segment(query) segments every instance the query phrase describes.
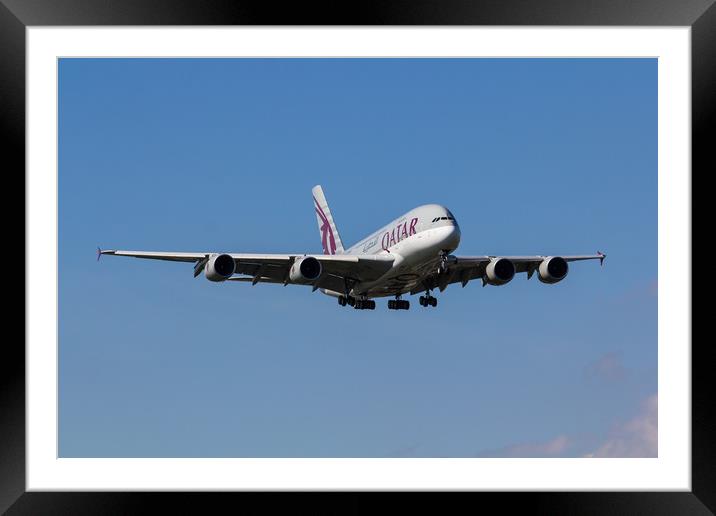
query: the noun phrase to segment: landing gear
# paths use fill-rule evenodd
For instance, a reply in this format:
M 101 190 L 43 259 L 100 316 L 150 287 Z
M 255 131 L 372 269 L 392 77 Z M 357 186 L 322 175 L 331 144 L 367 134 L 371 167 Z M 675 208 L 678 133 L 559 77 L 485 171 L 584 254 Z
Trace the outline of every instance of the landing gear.
M 350 296 L 339 296 L 338 299 L 338 304 L 341 306 L 347 306 L 345 305 L 355 306 L 356 300 L 354 297 Z
M 374 310 L 376 305 L 375 301 L 374 300 L 362 299 L 355 299 L 353 305 L 354 309 L 365 309 Z
M 389 300 L 388 303 L 388 308 L 392 310 L 408 310 L 410 306 L 410 304 L 408 300 L 403 300 L 398 299 L 394 300 Z
M 376 306 L 375 301 L 367 299 L 357 299 L 351 296 L 338 296 L 338 304 L 341 306 L 351 305 L 354 309 L 363 310 L 363 309 L 374 310 Z
M 440 261 L 438 265 L 437 275 L 438 274 L 439 275 L 444 273 L 447 272 L 448 266 L 448 255 L 445 251 L 441 251 L 439 257 L 440 255 Z M 428 297 L 430 297 L 429 295 L 428 293 Z
M 419 301 L 421 306 L 425 307 L 429 306 L 436 307 L 437 305 L 437 298 L 431 296 L 429 292 L 428 292 L 426 296 L 420 296 Z

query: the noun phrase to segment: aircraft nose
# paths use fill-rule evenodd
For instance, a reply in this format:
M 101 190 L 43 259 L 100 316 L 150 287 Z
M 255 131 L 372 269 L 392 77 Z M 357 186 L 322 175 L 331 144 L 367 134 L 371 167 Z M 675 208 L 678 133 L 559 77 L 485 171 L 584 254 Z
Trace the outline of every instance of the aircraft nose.
M 443 245 L 443 249 L 449 249 L 453 250 L 457 248 L 459 244 L 461 235 L 459 227 L 456 225 L 448 227 L 450 228 L 446 233 Z
M 459 226 L 455 225 L 453 228 L 453 232 L 452 236 L 455 242 L 455 248 L 459 244 L 461 236 L 461 232 Z

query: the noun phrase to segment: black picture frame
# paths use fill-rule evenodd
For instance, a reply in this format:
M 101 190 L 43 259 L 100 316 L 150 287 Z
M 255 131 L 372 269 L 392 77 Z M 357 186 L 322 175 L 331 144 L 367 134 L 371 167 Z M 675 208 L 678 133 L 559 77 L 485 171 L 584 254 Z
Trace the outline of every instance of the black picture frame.
M 713 0 L 644 0 L 591 2 L 572 0 L 541 0 L 537 1 L 405 0 L 389 2 L 295 3 L 277 8 L 272 3 L 218 0 L 99 1 L 85 0 L 0 0 L 0 116 L 2 121 L 6 177 L 25 177 L 25 30 L 27 26 L 148 25 L 552 25 L 690 26 L 692 31 L 692 178 L 699 169 L 701 176 L 716 169 L 707 128 L 713 124 L 716 101 L 716 7 Z M 554 514 L 568 513 L 585 514 L 619 513 L 630 514 L 710 514 L 716 511 L 716 468 L 714 438 L 712 354 L 708 338 L 692 342 L 692 492 L 662 492 L 460 493 L 448 498 L 444 496 L 426 498 L 422 492 L 409 500 L 423 509 L 444 512 L 448 503 L 472 504 L 499 503 L 504 508 Z M 25 492 L 25 346 L 18 339 L 6 338 L 3 344 L 0 404 L 0 510 L 9 514 L 103 514 L 145 512 L 156 502 L 165 510 L 175 507 L 183 512 L 207 512 L 228 502 L 234 508 L 239 496 L 241 508 L 260 503 L 262 513 L 275 507 L 267 493 L 131 493 Z M 352 493 L 341 497 L 322 497 L 319 505 L 329 505 L 332 512 L 364 512 L 384 506 L 384 498 L 371 493 Z M 285 493 L 277 499 L 295 510 L 318 511 L 316 496 L 310 493 Z

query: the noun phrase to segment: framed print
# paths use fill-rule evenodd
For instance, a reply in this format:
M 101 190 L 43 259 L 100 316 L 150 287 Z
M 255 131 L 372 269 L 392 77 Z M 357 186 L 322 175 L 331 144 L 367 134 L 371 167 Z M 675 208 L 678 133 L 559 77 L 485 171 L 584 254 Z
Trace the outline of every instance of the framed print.
M 194 498 L 180 491 L 226 491 L 241 497 L 247 491 L 461 491 L 547 512 L 622 510 L 661 513 L 707 513 L 714 508 L 707 346 L 691 342 L 691 170 L 708 166 L 706 127 L 713 120 L 715 9 L 710 2 L 643 4 L 629 12 L 548 1 L 518 9 L 492 8 L 461 2 L 364 8 L 349 17 L 330 10 L 270 12 L 242 2 L 231 6 L 180 2 L 167 9 L 75 3 L 2 4 L 3 120 L 17 168 L 26 171 L 26 340 L 7 345 L 12 372 L 3 379 L 2 510 L 37 513 L 65 506 L 79 511 L 124 512 L 153 499 L 205 508 L 209 492 Z M 435 263 L 404 261 L 411 235 L 436 238 L 450 228 Z M 360 233 L 404 213 L 409 214 L 360 241 Z M 402 273 L 380 284 L 386 262 Z M 299 207 L 312 186 L 314 211 Z M 341 220 L 348 220 L 347 239 L 337 235 Z M 340 306 L 329 306 L 323 294 L 335 295 Z M 350 497 L 353 510 L 369 498 Z M 430 220 L 422 211 L 444 209 Z

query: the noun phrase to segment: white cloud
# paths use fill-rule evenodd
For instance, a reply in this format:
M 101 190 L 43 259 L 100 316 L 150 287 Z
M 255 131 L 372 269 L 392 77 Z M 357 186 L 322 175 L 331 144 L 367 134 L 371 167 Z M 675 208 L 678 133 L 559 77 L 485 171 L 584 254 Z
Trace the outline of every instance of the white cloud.
M 640 412 L 633 418 L 623 423 L 615 425 L 606 441 L 594 451 L 585 456 L 592 457 L 658 457 L 658 397 L 655 393 L 645 401 Z
M 597 377 L 609 381 L 620 381 L 625 379 L 626 375 L 626 370 L 622 363 L 620 353 L 612 352 L 608 352 L 592 363 L 587 366 L 586 372 L 589 377 Z
M 517 458 L 538 457 L 575 457 L 579 456 L 590 457 L 621 457 L 625 458 L 646 457 L 658 457 L 658 397 L 655 393 L 644 401 L 638 413 L 632 418 L 626 421 L 615 424 L 604 441 L 594 448 L 588 446 L 587 442 L 593 439 L 573 435 L 561 434 L 550 440 L 518 443 L 495 449 L 485 450 L 477 454 L 478 457 L 513 457 Z M 584 450 L 590 449 L 594 450 L 589 453 L 584 454 Z
M 571 440 L 565 435 L 560 435 L 548 441 L 539 442 L 519 443 L 502 448 L 493 450 L 487 450 L 477 455 L 480 457 L 513 457 L 517 458 L 532 457 L 549 457 L 562 456 L 571 444 Z

